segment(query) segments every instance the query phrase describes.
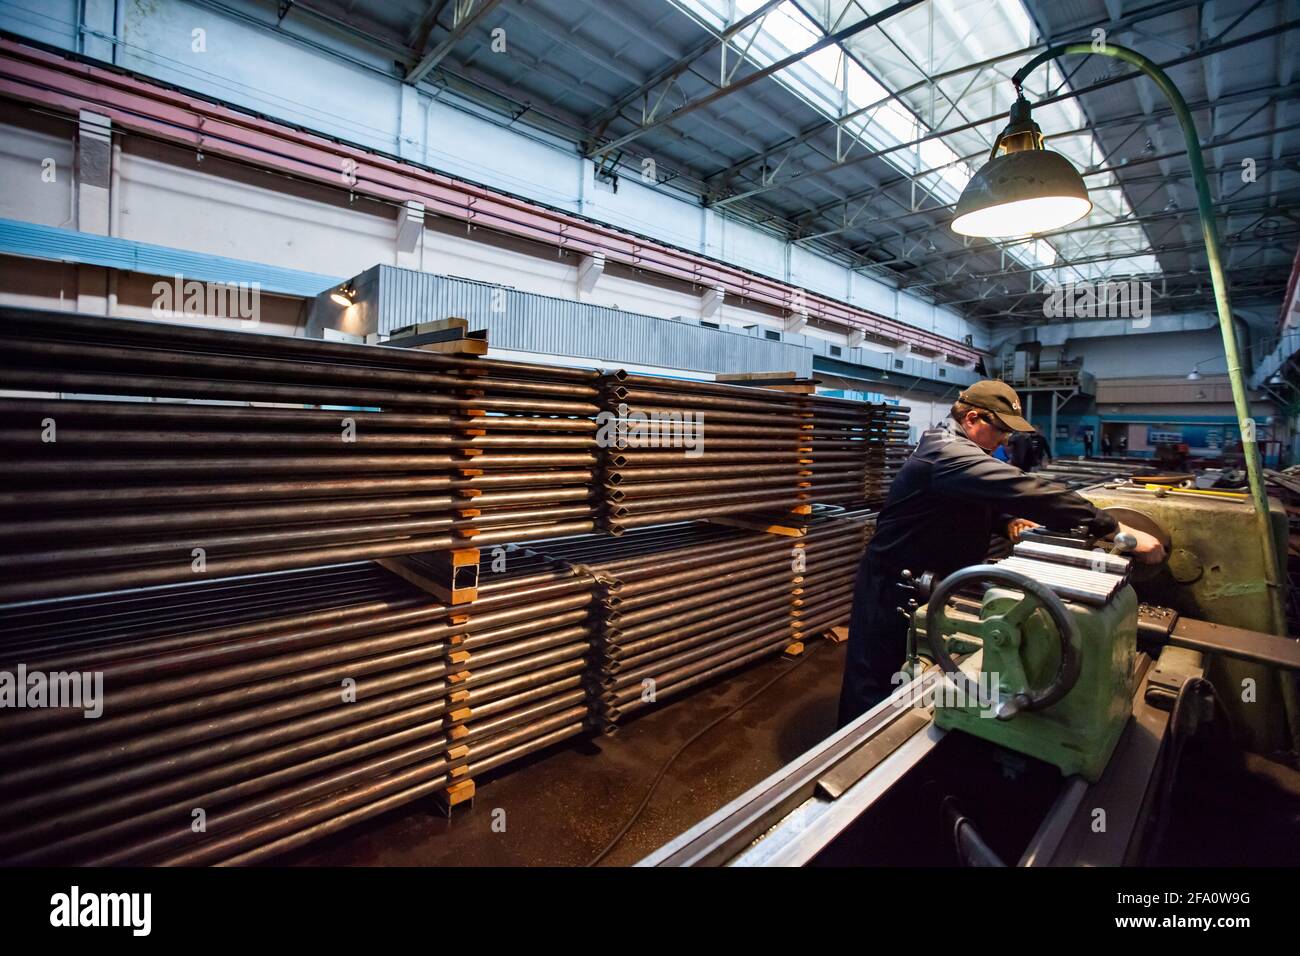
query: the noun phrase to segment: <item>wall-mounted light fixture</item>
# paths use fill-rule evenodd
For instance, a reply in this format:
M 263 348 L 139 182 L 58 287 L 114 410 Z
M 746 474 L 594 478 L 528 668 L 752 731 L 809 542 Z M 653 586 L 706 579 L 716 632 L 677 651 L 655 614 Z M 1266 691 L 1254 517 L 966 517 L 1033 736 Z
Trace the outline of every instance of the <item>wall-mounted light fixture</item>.
M 350 307 L 354 302 L 356 295 L 356 291 L 353 285 L 349 282 L 330 292 L 330 297 L 333 302 L 345 308 Z

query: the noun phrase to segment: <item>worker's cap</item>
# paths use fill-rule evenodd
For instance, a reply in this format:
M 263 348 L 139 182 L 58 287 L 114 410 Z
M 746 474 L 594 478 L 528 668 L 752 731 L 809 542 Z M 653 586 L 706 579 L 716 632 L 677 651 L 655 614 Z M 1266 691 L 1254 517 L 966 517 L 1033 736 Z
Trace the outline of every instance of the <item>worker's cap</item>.
M 1025 432 L 1034 432 L 1034 428 L 1022 415 L 1022 409 L 1016 392 L 1004 382 L 997 380 L 981 380 L 958 395 L 958 401 L 992 413 L 1003 426 L 1014 431 Z

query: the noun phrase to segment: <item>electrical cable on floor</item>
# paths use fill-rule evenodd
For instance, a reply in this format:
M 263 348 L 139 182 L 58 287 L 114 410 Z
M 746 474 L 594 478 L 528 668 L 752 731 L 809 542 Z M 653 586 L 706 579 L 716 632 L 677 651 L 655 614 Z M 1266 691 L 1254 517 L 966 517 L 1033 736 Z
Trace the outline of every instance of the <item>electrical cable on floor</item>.
M 783 678 L 794 671 L 813 654 L 809 649 L 796 662 L 773 677 L 727 712 L 707 724 L 686 740 L 665 760 L 641 802 L 623 826 L 606 845 L 586 866 L 595 867 L 620 843 L 646 810 L 653 796 L 672 765 L 691 745 L 721 723 L 729 719 Z

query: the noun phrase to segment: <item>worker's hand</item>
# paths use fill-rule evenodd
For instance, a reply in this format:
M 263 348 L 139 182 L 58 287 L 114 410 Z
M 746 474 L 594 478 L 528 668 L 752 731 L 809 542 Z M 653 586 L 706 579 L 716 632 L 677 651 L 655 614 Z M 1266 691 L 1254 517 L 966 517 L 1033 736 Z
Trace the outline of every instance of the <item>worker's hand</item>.
M 1017 543 L 1025 531 L 1035 528 L 1041 527 L 1041 525 L 1028 519 L 1018 518 L 1014 518 L 1008 523 L 1007 530 L 1007 537 L 1013 543 Z
M 1137 530 L 1127 526 L 1121 525 L 1119 530 L 1133 536 L 1137 542 L 1135 546 L 1129 553 L 1140 563 L 1152 565 L 1159 564 L 1165 560 L 1166 556 L 1165 550 L 1159 539 L 1148 533 Z

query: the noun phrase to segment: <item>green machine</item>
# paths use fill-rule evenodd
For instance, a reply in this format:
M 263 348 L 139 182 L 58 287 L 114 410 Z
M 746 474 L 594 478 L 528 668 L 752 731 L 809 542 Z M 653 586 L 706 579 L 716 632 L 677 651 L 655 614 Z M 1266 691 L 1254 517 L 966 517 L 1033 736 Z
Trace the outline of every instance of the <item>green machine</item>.
M 1136 594 L 1127 581 L 1127 559 L 1081 549 L 1034 545 L 1035 551 L 997 563 L 967 568 L 945 578 L 912 617 L 912 646 L 926 649 L 948 677 L 935 692 L 935 725 L 945 729 L 958 729 L 1057 766 L 1065 774 L 1098 780 L 1131 714 L 1138 605 Z M 951 656 L 982 648 L 979 673 L 965 674 Z M 948 607 L 958 589 L 976 584 L 986 588 L 978 605 L 968 599 Z
M 1143 603 L 1170 608 L 1181 616 L 1265 634 L 1286 635 L 1283 603 L 1287 579 L 1281 566 L 1269 566 L 1250 496 L 1228 492 L 1112 483 L 1085 488 L 1079 493 L 1129 526 L 1148 532 L 1162 541 L 1170 557 L 1160 567 L 1134 567 L 1133 581 Z M 1239 747 L 1265 755 L 1292 750 L 1300 739 L 1300 697 L 1294 672 L 1218 654 L 1211 656 L 1207 672 L 1231 718 Z M 1288 519 L 1282 502 L 1270 499 L 1270 519 L 1276 556 L 1287 554 Z

